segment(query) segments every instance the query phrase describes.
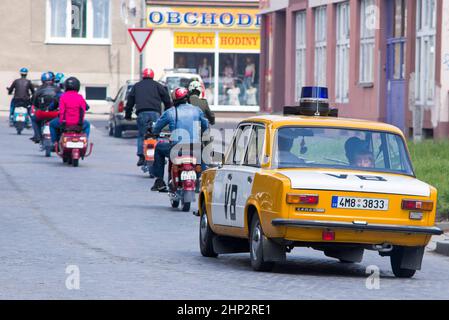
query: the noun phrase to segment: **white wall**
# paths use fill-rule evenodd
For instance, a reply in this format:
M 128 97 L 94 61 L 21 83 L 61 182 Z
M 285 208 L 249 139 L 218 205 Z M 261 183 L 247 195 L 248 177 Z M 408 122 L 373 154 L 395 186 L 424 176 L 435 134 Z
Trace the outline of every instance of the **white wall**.
M 173 61 L 174 57 L 173 50 L 173 46 L 174 38 L 172 30 L 164 29 L 155 29 L 146 47 L 144 52 L 145 56 L 145 66 L 151 68 L 155 71 L 155 79 L 157 80 L 164 74 L 164 69 L 173 67 Z

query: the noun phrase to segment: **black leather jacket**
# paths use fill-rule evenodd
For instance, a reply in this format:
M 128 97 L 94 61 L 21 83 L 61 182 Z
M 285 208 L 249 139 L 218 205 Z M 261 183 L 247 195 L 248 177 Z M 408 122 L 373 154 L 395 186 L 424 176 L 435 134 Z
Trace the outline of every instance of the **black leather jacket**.
M 146 111 L 152 111 L 156 112 L 161 113 L 161 105 L 163 102 L 166 108 L 171 107 L 171 100 L 169 94 L 167 90 L 164 86 L 157 82 L 151 79 L 145 79 L 135 84 L 128 95 L 128 99 L 126 107 L 126 113 L 129 118 L 132 113 L 134 106 L 136 107 L 136 114 Z
M 8 94 L 10 94 L 11 95 L 14 91 L 14 99 L 23 100 L 29 101 L 31 96 L 34 94 L 34 88 L 30 80 L 29 80 L 25 78 L 18 78 L 20 79 L 16 79 L 8 89 Z
M 33 96 L 32 103 L 37 109 L 42 110 L 56 110 L 59 105 L 59 98 L 62 92 L 59 87 L 53 84 L 44 84 L 39 87 Z

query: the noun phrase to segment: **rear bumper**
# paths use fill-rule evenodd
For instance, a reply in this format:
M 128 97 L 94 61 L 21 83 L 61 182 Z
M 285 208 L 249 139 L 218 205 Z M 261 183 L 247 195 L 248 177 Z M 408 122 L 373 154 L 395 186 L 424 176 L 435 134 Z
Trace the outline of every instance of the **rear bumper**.
M 434 235 L 439 235 L 444 234 L 442 230 L 436 227 L 423 227 L 407 226 L 393 225 L 371 224 L 365 224 L 367 225 L 339 222 L 317 221 L 303 220 L 279 219 L 275 219 L 271 221 L 273 226 L 293 227 L 304 228 L 318 228 L 341 229 L 360 231 L 374 231 L 383 232 L 406 233 L 411 234 Z

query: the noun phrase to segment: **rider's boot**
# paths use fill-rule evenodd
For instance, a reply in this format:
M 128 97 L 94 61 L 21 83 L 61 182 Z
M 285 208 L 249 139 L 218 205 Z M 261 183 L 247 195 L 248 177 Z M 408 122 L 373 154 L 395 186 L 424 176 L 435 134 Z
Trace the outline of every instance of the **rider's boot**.
M 155 191 L 162 192 L 167 190 L 167 187 L 163 179 L 159 178 L 157 178 L 152 188 L 151 187 L 151 191 Z
M 145 157 L 143 155 L 139 155 L 139 159 L 137 163 L 137 166 L 141 167 L 142 166 L 145 164 Z

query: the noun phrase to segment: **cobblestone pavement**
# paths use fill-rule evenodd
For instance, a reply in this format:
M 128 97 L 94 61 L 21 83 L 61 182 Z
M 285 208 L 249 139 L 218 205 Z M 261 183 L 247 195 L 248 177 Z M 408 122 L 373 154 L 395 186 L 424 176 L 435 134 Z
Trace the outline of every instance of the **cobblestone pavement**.
M 80 163 L 80 168 L 69 168 L 54 156 L 48 160 L 29 140 L 30 131 L 19 137 L 12 128 L 7 127 L 6 118 L 0 118 L 0 299 L 83 299 L 87 298 L 102 299 L 128 298 L 149 299 L 404 299 L 449 299 L 449 258 L 426 251 L 423 268 L 413 279 L 406 280 L 394 278 L 387 258 L 383 258 L 372 252 L 366 252 L 364 260 L 361 264 L 343 264 L 311 249 L 295 249 L 288 257 L 288 262 L 277 266 L 273 273 L 256 273 L 251 270 L 248 254 L 221 256 L 217 259 L 207 259 L 200 255 L 198 245 L 198 217 L 169 208 L 168 195 L 150 193 L 152 181 L 141 173 L 136 166 L 134 139 L 117 139 L 108 137 L 103 122 L 93 122 L 92 140 L 95 144 L 93 156 Z M 366 286 L 367 277 L 366 270 L 371 264 L 380 267 L 380 290 L 369 290 Z M 80 290 L 69 290 L 66 286 L 67 266 L 76 266 L 80 273 Z

